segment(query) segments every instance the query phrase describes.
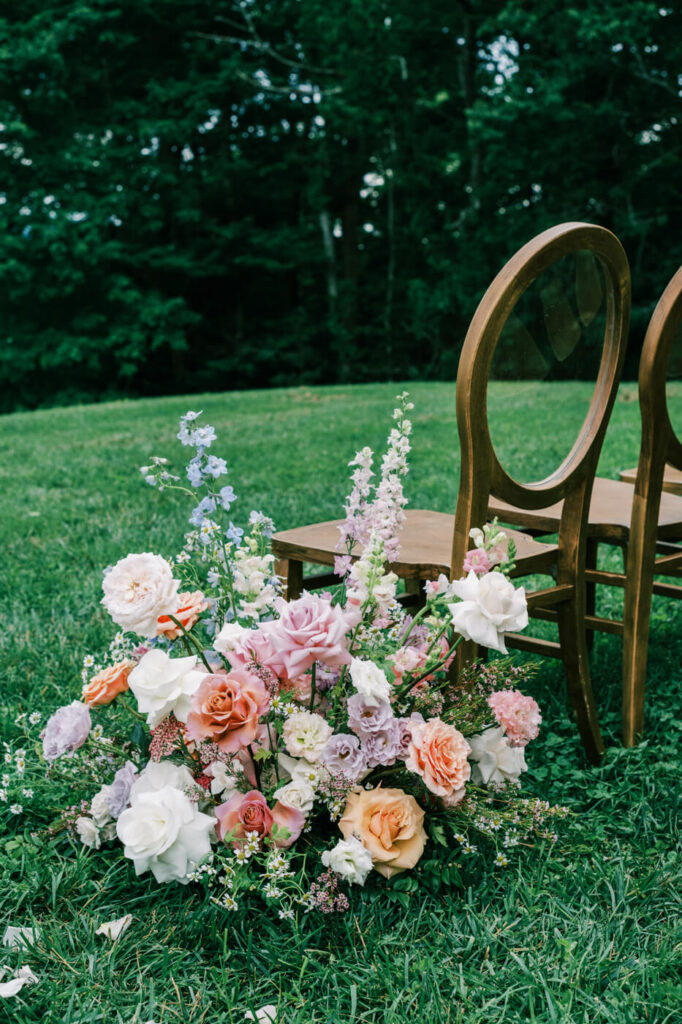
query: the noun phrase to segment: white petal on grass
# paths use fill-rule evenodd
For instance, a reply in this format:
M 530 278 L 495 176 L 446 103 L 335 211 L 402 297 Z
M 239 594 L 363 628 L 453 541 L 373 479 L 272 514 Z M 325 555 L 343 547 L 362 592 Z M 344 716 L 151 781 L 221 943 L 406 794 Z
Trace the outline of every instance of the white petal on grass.
M 29 945 L 33 944 L 38 938 L 38 932 L 32 928 L 21 926 L 13 926 L 9 925 L 5 931 L 2 940 L 3 947 L 15 947 Z
M 245 1014 L 244 1020 L 255 1021 L 259 1024 L 274 1024 L 276 1019 L 277 1011 L 276 1007 L 270 1004 L 264 1006 L 257 1010 L 255 1016 L 250 1009 Z
M 15 973 L 14 977 L 9 981 L 0 983 L 0 998 L 9 998 L 18 994 L 25 985 L 37 983 L 39 979 L 27 965 Z M 3 968 L 1 976 L 2 978 L 5 972 Z
M 127 914 L 120 918 L 112 921 L 101 924 L 96 930 L 95 934 L 101 934 L 107 937 L 113 941 L 115 941 L 125 932 L 132 922 L 132 914 Z

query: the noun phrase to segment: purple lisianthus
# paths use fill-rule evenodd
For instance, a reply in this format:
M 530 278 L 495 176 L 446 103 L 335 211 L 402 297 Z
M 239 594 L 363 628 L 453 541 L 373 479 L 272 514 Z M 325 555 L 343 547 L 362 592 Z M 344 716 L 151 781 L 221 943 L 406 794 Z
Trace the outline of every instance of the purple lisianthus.
M 348 699 L 348 721 L 350 729 L 364 740 L 366 736 L 371 735 L 387 728 L 394 720 L 392 707 L 387 701 L 373 701 L 368 699 L 360 693 L 355 693 Z
M 400 718 L 396 720 L 399 733 L 399 743 L 398 756 L 402 758 L 406 753 L 412 738 L 412 726 L 417 723 L 424 723 L 423 716 L 418 712 L 413 712 L 409 718 Z
M 322 752 L 320 760 L 332 773 L 345 775 L 350 781 L 356 782 L 368 767 L 366 758 L 360 747 L 359 741 L 356 736 L 348 734 L 335 734 L 329 739 Z
M 361 749 L 367 760 L 367 765 L 371 768 L 381 765 L 392 765 L 399 755 L 401 738 L 399 724 L 393 719 L 388 728 L 363 736 Z
M 125 765 L 117 771 L 107 793 L 107 800 L 112 817 L 116 820 L 128 805 L 131 788 L 137 777 L 137 768 L 131 761 L 127 761 Z
M 68 751 L 74 751 L 83 745 L 89 734 L 92 723 L 89 709 L 83 702 L 74 701 L 69 705 L 59 708 L 50 718 L 42 735 L 43 741 L 43 753 L 46 760 L 52 761 Z

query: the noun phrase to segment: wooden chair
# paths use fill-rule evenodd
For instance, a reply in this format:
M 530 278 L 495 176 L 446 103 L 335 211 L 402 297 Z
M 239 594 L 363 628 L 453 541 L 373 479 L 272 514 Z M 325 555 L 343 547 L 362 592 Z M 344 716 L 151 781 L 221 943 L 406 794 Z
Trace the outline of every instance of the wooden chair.
M 682 576 L 682 550 L 672 542 L 682 540 L 682 446 L 672 426 L 666 403 L 666 373 L 673 343 L 682 323 L 682 267 L 670 281 L 655 309 L 645 339 L 640 362 L 639 387 L 642 434 L 639 461 L 635 471 L 624 471 L 619 481 L 596 477 L 588 519 L 588 548 L 591 558 L 585 575 L 592 592 L 597 584 L 625 587 L 624 618 L 620 621 L 595 616 L 593 607 L 587 610 L 587 629 L 615 633 L 623 637 L 623 742 L 631 747 L 643 733 L 644 704 L 649 627 L 652 593 L 673 597 L 682 597 L 682 586 L 654 581 L 654 575 Z M 496 500 L 489 502 L 489 513 L 539 534 L 553 533 L 558 527 L 561 514 L 560 504 L 530 512 Z M 624 549 L 625 573 L 600 571 L 595 567 L 598 543 L 616 544 Z M 546 619 L 555 619 L 552 609 L 535 609 L 533 614 Z
M 593 701 L 584 628 L 586 524 L 591 489 L 603 437 L 618 385 L 629 319 L 629 272 L 626 256 L 618 240 L 607 230 L 589 224 L 571 223 L 557 226 L 537 236 L 512 257 L 492 283 L 474 315 L 461 354 L 456 387 L 457 418 L 461 449 L 461 480 L 455 516 L 420 510 L 409 511 L 400 539 L 400 559 L 390 567 L 413 588 L 443 572 L 453 578 L 461 576 L 471 528 L 487 521 L 490 494 L 524 508 L 536 509 L 561 500 L 563 504 L 556 544 L 543 544 L 526 535 L 509 531 L 517 547 L 515 576 L 556 574 L 556 584 L 529 596 L 529 606 L 538 603 L 556 609 L 560 635 L 559 643 L 523 636 L 515 637 L 518 647 L 564 659 L 568 690 L 588 758 L 597 763 L 604 749 Z M 487 387 L 491 363 L 502 329 L 521 295 L 546 269 L 566 255 L 585 250 L 591 251 L 603 266 L 607 295 L 607 313 L 603 352 L 594 394 L 579 437 L 557 470 L 545 480 L 531 485 L 519 484 L 504 471 L 494 451 L 487 422 Z M 286 578 L 289 597 L 299 595 L 302 589 L 338 583 L 333 574 L 303 579 L 303 562 L 333 565 L 339 520 L 280 532 L 272 538 L 278 573 Z

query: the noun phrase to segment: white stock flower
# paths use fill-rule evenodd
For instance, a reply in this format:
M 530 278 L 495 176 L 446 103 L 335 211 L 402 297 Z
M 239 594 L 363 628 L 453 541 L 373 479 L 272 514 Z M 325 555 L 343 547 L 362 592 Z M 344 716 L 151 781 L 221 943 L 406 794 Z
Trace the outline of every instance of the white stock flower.
M 376 703 L 390 700 L 391 688 L 384 672 L 371 661 L 353 658 L 351 662 L 350 673 L 352 682 L 357 692 L 363 695 L 368 701 Z
M 516 782 L 522 772 L 527 770 L 523 747 L 512 747 L 502 727 L 487 728 L 480 734 L 467 739 L 471 748 L 470 759 L 472 763 L 472 781 L 486 785 L 502 783 L 506 781 Z
M 222 628 L 216 637 L 213 646 L 215 650 L 222 654 L 226 655 L 244 642 L 244 641 L 253 631 L 246 628 L 235 622 L 225 622 Z
M 93 820 L 89 817 L 81 816 L 76 819 L 75 827 L 79 837 L 83 845 L 89 848 L 100 849 L 101 843 L 99 831 Z
M 346 840 L 340 840 L 334 848 L 323 852 L 321 856 L 322 863 L 348 881 L 363 886 L 373 865 L 371 853 L 358 839 L 352 837 Z
M 146 639 L 156 635 L 159 616 L 173 614 L 178 606 L 177 593 L 180 583 L 172 577 L 171 565 L 160 556 L 149 553 L 128 555 L 117 563 L 105 576 L 103 582 L 104 597 L 101 602 L 114 620 L 124 630 L 136 633 Z
M 109 786 L 105 785 L 99 791 L 92 800 L 90 807 L 90 813 L 95 824 L 99 829 L 112 820 L 112 816 L 108 799 L 109 790 Z
M 179 721 L 186 722 L 190 706 L 190 699 L 205 677 L 205 673 L 194 670 L 197 660 L 196 656 L 171 659 L 167 653 L 156 647 L 145 654 L 128 678 L 128 684 L 136 699 L 141 713 L 147 714 L 147 723 L 153 730 L 160 721 L 172 712 Z
M 472 570 L 468 576 L 451 584 L 452 591 L 461 601 L 456 604 L 448 604 L 454 629 L 466 639 L 507 654 L 504 638 L 505 631 L 519 631 L 529 624 L 524 587 L 516 589 L 503 573 L 493 571 L 479 578 Z
M 286 749 L 292 755 L 305 758 L 310 761 L 317 761 L 333 731 L 326 721 L 318 714 L 305 711 L 298 711 L 289 716 L 284 723 L 282 735 Z
M 313 807 L 315 795 L 315 790 L 309 781 L 302 775 L 293 779 L 274 793 L 274 799 L 286 806 L 300 810 L 305 815 L 309 814 Z
M 133 861 L 136 874 L 140 875 L 150 869 L 157 882 L 176 881 L 187 885 L 194 867 L 210 853 L 210 834 L 214 832 L 216 820 L 213 816 L 201 813 L 185 793 L 171 785 L 166 785 L 159 789 L 149 789 L 134 795 L 131 807 L 123 812 L 117 822 L 117 834 L 124 847 L 124 855 Z
M 235 792 L 238 787 L 238 779 L 233 775 L 228 773 L 225 763 L 220 761 L 214 761 L 205 768 L 205 774 L 211 778 L 210 790 L 213 795 L 223 795 L 227 800 Z

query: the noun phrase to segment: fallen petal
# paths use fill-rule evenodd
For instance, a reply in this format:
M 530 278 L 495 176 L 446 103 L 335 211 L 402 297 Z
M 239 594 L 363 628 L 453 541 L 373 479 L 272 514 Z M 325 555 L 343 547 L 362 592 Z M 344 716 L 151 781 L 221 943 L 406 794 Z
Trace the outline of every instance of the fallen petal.
M 2 945 L 8 948 L 33 944 L 38 939 L 38 932 L 30 927 L 16 926 L 7 926 L 2 939 Z
M 274 1024 L 276 1018 L 277 1010 L 274 1005 L 266 1005 L 257 1010 L 256 1010 L 255 1018 L 251 1010 L 248 1010 L 245 1014 L 245 1020 L 255 1021 L 259 1024 Z
M 29 967 L 25 966 L 20 969 L 11 980 L 0 984 L 0 998 L 8 998 L 17 995 L 26 984 L 38 983 L 38 978 Z
M 101 934 L 107 937 L 113 941 L 115 941 L 125 932 L 132 922 L 132 914 L 127 914 L 121 918 L 101 924 L 96 930 L 95 934 Z

